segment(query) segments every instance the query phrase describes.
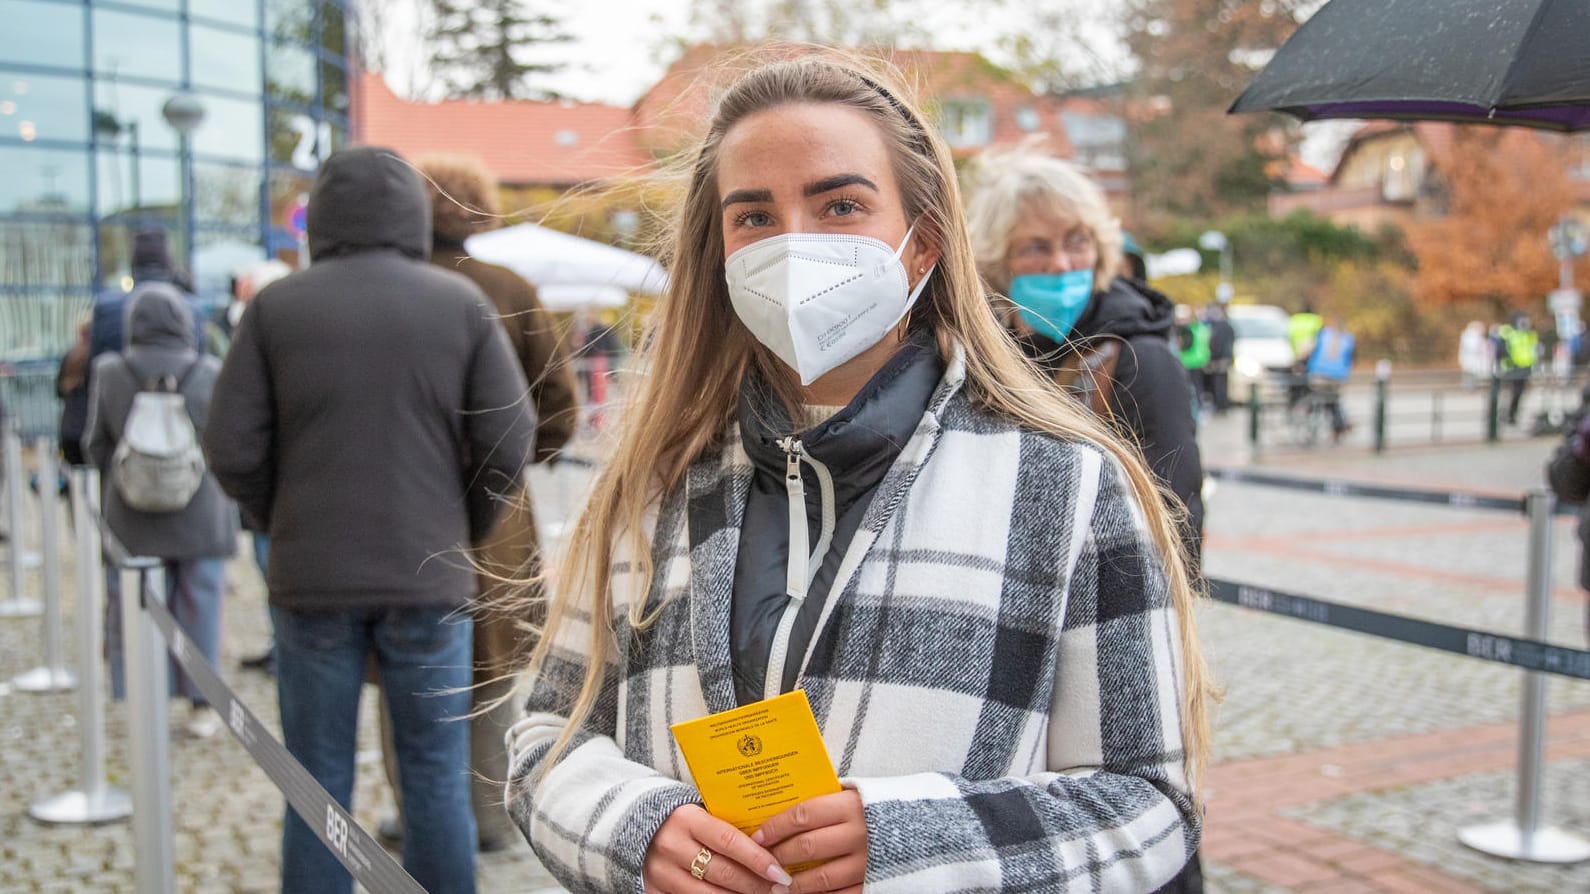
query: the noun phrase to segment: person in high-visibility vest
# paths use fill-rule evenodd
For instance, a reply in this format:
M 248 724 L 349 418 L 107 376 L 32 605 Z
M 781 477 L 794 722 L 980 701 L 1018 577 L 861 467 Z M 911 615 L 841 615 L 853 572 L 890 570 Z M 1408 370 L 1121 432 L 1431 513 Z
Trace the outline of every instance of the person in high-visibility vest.
M 1301 312 L 1291 315 L 1288 322 L 1288 337 L 1297 362 L 1305 364 L 1313 352 L 1317 335 L 1324 326 L 1324 319 L 1320 314 L 1313 312 L 1312 307 L 1306 306 Z
M 1509 383 L 1510 393 L 1507 417 L 1508 425 L 1517 425 L 1519 408 L 1538 355 L 1539 337 L 1527 314 L 1518 313 L 1511 325 L 1505 324 L 1499 328 L 1497 337 L 1499 342 L 1497 354 L 1501 377 Z
M 1310 304 L 1305 303 L 1302 311 L 1291 315 L 1288 321 L 1288 339 L 1293 352 L 1292 378 L 1288 386 L 1288 407 L 1292 407 L 1305 398 L 1308 392 L 1307 375 L 1307 364 L 1314 351 L 1316 338 L 1324 325 L 1324 318 L 1313 310 Z
M 1201 408 L 1206 387 L 1206 374 L 1210 359 L 1210 331 L 1208 325 L 1194 315 L 1190 307 L 1186 305 L 1177 305 L 1175 309 L 1175 327 L 1176 347 L 1182 364 L 1187 370 L 1191 386 L 1195 415 Z

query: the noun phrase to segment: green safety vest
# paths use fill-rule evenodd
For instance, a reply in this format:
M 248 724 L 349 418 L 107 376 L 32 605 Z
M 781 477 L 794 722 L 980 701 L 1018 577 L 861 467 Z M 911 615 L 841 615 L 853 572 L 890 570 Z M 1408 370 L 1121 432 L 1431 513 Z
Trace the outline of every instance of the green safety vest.
M 1522 330 L 1509 325 L 1505 325 L 1500 328 L 1500 333 L 1505 349 L 1507 365 L 1514 369 L 1528 369 L 1533 367 L 1536 359 L 1539 336 L 1534 330 Z
M 1288 336 L 1295 356 L 1300 360 L 1305 359 L 1311 351 L 1313 343 L 1324 324 L 1323 316 L 1313 313 L 1300 312 L 1292 315 L 1288 322 Z
M 1179 355 L 1184 367 L 1191 370 L 1204 369 L 1211 360 L 1210 343 L 1211 332 L 1208 325 L 1197 319 L 1187 325 L 1191 338 L 1191 344 L 1180 350 Z

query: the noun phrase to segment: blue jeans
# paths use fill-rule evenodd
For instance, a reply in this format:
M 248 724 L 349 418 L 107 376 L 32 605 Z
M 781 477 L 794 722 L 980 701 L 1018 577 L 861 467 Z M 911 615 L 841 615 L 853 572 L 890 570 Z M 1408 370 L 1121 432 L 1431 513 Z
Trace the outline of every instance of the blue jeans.
M 474 894 L 477 832 L 470 802 L 469 723 L 473 623 L 461 612 L 430 608 L 304 612 L 273 607 L 277 677 L 282 727 L 287 748 L 341 805 L 350 807 L 355 771 L 358 708 L 368 657 L 373 655 L 392 720 L 404 822 L 403 865 L 430 894 Z M 351 891 L 351 877 L 310 828 L 289 807 L 283 830 L 282 883 L 283 894 L 346 894 Z
M 250 532 L 253 554 L 256 564 L 261 575 L 265 575 L 267 570 L 270 548 L 270 539 L 268 535 L 256 532 Z
M 221 635 L 222 595 L 226 559 L 221 558 L 165 560 L 167 605 L 177 622 L 212 667 L 217 667 Z M 112 696 L 117 702 L 125 699 L 125 676 L 119 569 L 107 566 L 105 579 L 106 599 L 104 625 L 104 646 L 112 684 Z M 171 693 L 187 698 L 195 705 L 206 704 L 204 696 L 173 660 L 170 664 Z

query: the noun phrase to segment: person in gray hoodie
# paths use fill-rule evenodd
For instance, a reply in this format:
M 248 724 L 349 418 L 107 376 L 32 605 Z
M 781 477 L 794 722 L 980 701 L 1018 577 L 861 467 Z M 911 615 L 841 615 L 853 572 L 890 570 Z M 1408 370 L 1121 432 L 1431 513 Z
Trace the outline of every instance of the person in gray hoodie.
M 535 422 L 524 377 L 491 304 L 471 280 L 430 263 L 432 214 L 422 182 L 410 165 L 389 150 L 358 146 L 329 157 L 310 195 L 307 226 L 312 265 L 261 290 L 243 314 L 220 376 L 204 449 L 217 478 L 272 544 L 266 577 L 276 637 L 277 681 L 285 745 L 345 807 L 351 801 L 360 691 L 372 656 L 392 720 L 400 779 L 405 868 L 431 893 L 473 892 L 477 832 L 470 805 L 469 730 L 472 624 L 464 608 L 476 591 L 473 569 L 456 553 L 487 532 L 532 454 Z M 348 892 L 351 877 L 305 822 L 289 810 L 283 831 L 282 890 L 295 892 Z
M 177 620 L 213 667 L 219 655 L 225 560 L 235 552 L 238 524 L 236 508 L 209 472 L 205 474 L 196 493 L 184 508 L 173 512 L 142 512 L 127 505 L 111 477 L 111 459 L 121 439 L 137 393 L 151 382 L 167 378 L 178 383 L 195 429 L 202 437 L 209 419 L 211 398 L 220 362 L 195 350 L 194 317 L 185 295 L 173 284 L 150 281 L 135 288 L 126 305 L 123 352 L 104 354 L 94 361 L 83 451 L 102 472 L 102 504 L 107 525 L 129 554 L 165 559 L 168 604 Z M 122 662 L 118 577 L 107 575 L 106 631 L 114 697 L 124 698 L 125 680 Z M 190 700 L 192 706 L 186 729 L 195 736 L 208 737 L 219 730 L 220 720 L 194 683 L 173 662 L 172 677 L 176 693 Z

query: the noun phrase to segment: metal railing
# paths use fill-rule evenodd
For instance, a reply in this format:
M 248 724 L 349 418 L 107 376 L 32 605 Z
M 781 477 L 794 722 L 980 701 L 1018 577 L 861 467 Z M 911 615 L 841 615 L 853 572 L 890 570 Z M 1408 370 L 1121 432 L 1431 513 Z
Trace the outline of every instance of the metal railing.
M 1502 376 L 1474 380 L 1455 370 L 1395 372 L 1385 365 L 1372 376 L 1356 377 L 1334 389 L 1358 433 L 1352 440 L 1380 452 L 1397 447 L 1495 442 L 1503 440 L 1512 379 Z M 1276 374 L 1251 385 L 1246 400 L 1249 445 L 1255 454 L 1278 450 L 1309 450 L 1334 441 L 1322 393 L 1303 376 Z M 1543 371 L 1528 379 L 1516 426 L 1523 435 L 1558 434 L 1579 405 L 1579 385 L 1584 378 L 1582 368 L 1562 377 Z
M 0 363 L 0 403 L 22 438 L 29 439 L 43 437 L 54 438 L 58 429 L 62 403 L 55 390 L 55 382 L 58 365 L 58 360 L 33 360 L 16 363 Z

